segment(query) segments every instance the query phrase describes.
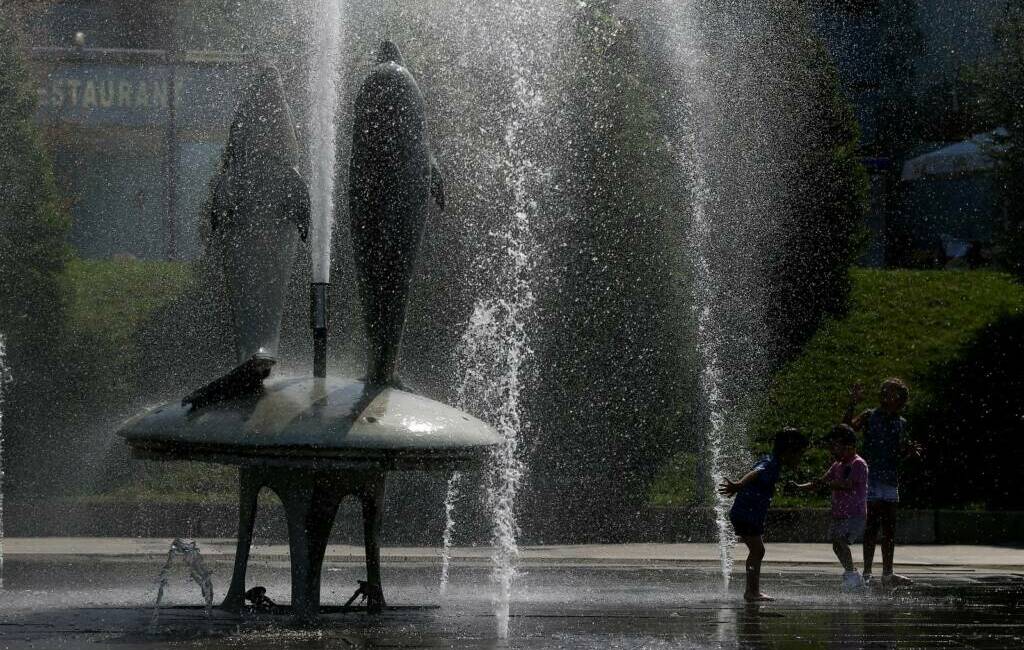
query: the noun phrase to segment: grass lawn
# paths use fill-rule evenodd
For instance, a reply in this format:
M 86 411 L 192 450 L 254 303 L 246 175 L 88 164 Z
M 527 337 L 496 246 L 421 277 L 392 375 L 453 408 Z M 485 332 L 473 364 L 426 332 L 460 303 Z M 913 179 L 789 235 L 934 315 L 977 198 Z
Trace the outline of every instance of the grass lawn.
M 117 402 L 134 397 L 135 367 L 138 358 L 136 331 L 152 312 L 179 296 L 190 284 L 192 277 L 192 264 L 185 262 L 127 260 L 89 260 L 75 259 L 67 265 L 64 282 L 67 299 L 67 355 L 77 370 L 79 382 L 95 387 L 91 391 L 93 398 Z
M 776 374 L 762 403 L 756 405 L 751 431 L 755 451 L 764 451 L 773 432 L 784 426 L 796 426 L 818 437 L 840 420 L 847 404 L 847 388 L 854 382 L 864 383 L 867 401 L 860 409 L 876 405 L 878 384 L 886 377 L 899 376 L 909 383 L 912 394 L 907 416 L 912 428 L 916 405 L 927 403 L 935 388 L 930 382 L 939 364 L 949 360 L 984 327 L 1004 315 L 1024 312 L 1024 287 L 1005 274 L 989 271 L 925 271 L 854 269 L 851 308 L 846 316 L 827 321 L 806 346 L 805 351 Z M 683 504 L 693 491 L 692 482 L 663 470 L 652 486 L 651 500 L 656 504 Z M 798 476 L 808 477 L 825 470 L 828 460 L 824 450 L 815 446 L 807 455 Z M 805 498 L 783 494 L 776 498 L 776 505 L 824 504 L 826 496 Z
M 186 262 L 124 260 L 89 260 L 75 259 L 67 265 L 65 279 L 69 300 L 69 327 L 73 334 L 95 335 L 118 345 L 124 345 L 129 341 L 142 320 L 155 309 L 178 296 L 192 280 L 192 265 Z

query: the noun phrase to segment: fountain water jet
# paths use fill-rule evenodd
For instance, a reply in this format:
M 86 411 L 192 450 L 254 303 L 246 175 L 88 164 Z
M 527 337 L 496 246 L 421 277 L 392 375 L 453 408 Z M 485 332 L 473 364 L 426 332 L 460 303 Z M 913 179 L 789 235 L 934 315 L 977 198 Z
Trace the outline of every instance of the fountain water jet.
M 695 289 L 696 343 L 701 370 L 700 374 L 701 406 L 700 412 L 704 415 L 703 429 L 706 439 L 706 449 L 714 501 L 715 524 L 718 531 L 721 572 L 724 590 L 728 590 L 732 568 L 731 550 L 737 540 L 728 517 L 729 500 L 714 489 L 726 478 L 723 454 L 728 428 L 729 407 L 722 393 L 723 370 L 718 347 L 722 339 L 719 319 L 716 314 L 715 284 L 716 279 L 706 258 L 708 240 L 713 235 L 707 212 L 708 192 L 695 140 L 691 147 L 691 189 L 693 198 L 690 237 L 693 259 L 693 281 Z
M 334 215 L 336 147 L 336 117 L 340 90 L 338 86 L 341 45 L 342 0 L 314 0 L 312 8 L 314 57 L 308 78 L 308 88 L 310 107 L 309 145 L 310 173 L 310 227 L 312 274 L 311 281 L 311 327 L 314 339 L 314 376 L 326 377 L 326 365 L 328 320 L 327 289 L 330 279 L 331 250 Z
M 311 215 L 310 232 L 312 255 L 312 282 L 330 283 L 331 239 L 334 217 L 336 141 L 336 116 L 341 89 L 338 82 L 341 59 L 341 0 L 315 0 L 312 6 L 314 55 L 308 78 L 308 90 L 310 98 L 309 139 L 310 178 L 309 183 Z
M 769 43 L 774 37 L 764 18 L 770 10 L 753 3 L 686 0 L 655 3 L 646 16 L 670 75 L 668 115 L 675 142 L 675 156 L 689 186 L 691 209 L 681 247 L 687 251 L 691 287 L 695 352 L 700 378 L 696 427 L 701 434 L 707 471 L 706 491 L 712 500 L 718 536 L 723 587 L 728 588 L 732 566 L 731 549 L 736 540 L 728 516 L 731 501 L 717 493 L 716 486 L 727 476 L 742 475 L 749 466 L 745 399 L 762 390 L 770 363 L 771 333 L 765 328 L 765 260 L 771 258 L 788 213 L 785 186 L 778 177 L 779 128 L 792 128 L 772 95 L 773 64 L 750 43 Z
M 4 565 L 4 551 L 3 547 L 4 537 L 3 499 L 4 495 L 4 474 L 3 451 L 4 446 L 3 411 L 6 387 L 12 378 L 10 370 L 7 365 L 6 356 L 6 340 L 4 334 L 0 332 L 0 589 L 3 589 Z
M 495 610 L 499 638 L 507 638 L 518 554 L 515 502 L 526 470 L 522 449 L 523 436 L 529 425 L 525 418 L 522 395 L 529 388 L 532 353 L 529 330 L 533 316 L 539 251 L 534 232 L 542 216 L 540 202 L 549 179 L 551 97 L 560 92 L 556 73 L 565 49 L 559 49 L 565 31 L 565 8 L 534 0 L 524 0 L 495 6 L 473 5 L 457 33 L 450 34 L 465 54 L 457 59 L 474 79 L 481 65 L 500 71 L 505 93 L 487 100 L 495 103 L 493 121 L 480 130 L 491 137 L 472 142 L 477 150 L 465 154 L 479 161 L 489 176 L 478 179 L 480 193 L 504 198 L 487 206 L 489 239 L 473 264 L 478 297 L 456 354 L 456 372 L 460 380 L 455 403 L 492 423 L 504 440 L 492 453 L 492 467 L 485 478 L 488 506 L 492 514 L 493 565 L 492 579 L 497 588 Z
M 499 588 L 494 602 L 499 638 L 508 638 L 510 606 L 514 581 L 516 577 L 518 555 L 515 501 L 525 470 L 519 447 L 521 432 L 524 426 L 520 402 L 524 366 L 531 352 L 524 319 L 532 306 L 533 296 L 528 284 L 528 274 L 522 272 L 512 289 L 520 291 L 519 302 L 477 303 L 459 348 L 460 370 L 465 379 L 460 391 L 459 404 L 473 405 L 469 410 L 486 412 L 503 440 L 492 453 L 491 466 L 486 477 L 487 502 L 492 515 L 492 580 Z M 512 247 L 509 252 L 512 270 L 529 263 L 529 257 Z
M 453 472 L 448 481 L 444 505 L 445 515 L 445 526 L 442 539 L 442 562 L 441 575 L 439 583 L 439 592 L 442 596 L 446 595 L 448 586 L 451 560 L 451 550 L 456 522 L 455 517 L 456 502 L 460 495 L 460 486 L 462 477 L 460 472 Z
M 158 624 L 164 594 L 175 559 L 180 558 L 189 569 L 189 577 L 200 588 L 204 603 L 206 618 L 210 620 L 212 612 L 214 594 L 211 573 L 205 566 L 197 543 L 191 539 L 175 538 L 171 545 L 165 562 L 160 571 L 158 579 L 158 591 L 155 602 L 153 616 L 151 622 L 151 628 L 155 628 Z

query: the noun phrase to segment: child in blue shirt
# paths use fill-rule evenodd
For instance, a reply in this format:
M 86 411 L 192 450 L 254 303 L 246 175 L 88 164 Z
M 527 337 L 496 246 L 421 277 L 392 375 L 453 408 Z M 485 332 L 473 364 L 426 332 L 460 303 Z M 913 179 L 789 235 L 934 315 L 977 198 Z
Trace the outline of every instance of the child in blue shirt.
M 920 456 L 921 447 L 906 437 L 906 420 L 900 415 L 909 400 L 909 389 L 901 379 L 893 377 L 882 382 L 879 395 L 879 407 L 867 410 L 856 416 L 854 412 L 863 395 L 862 387 L 858 384 L 850 388 L 850 402 L 843 421 L 857 431 L 863 432 L 862 455 L 870 467 L 867 496 L 867 515 L 863 546 L 864 562 L 864 580 L 870 583 L 876 542 L 881 541 L 883 566 L 882 585 L 909 584 L 911 580 L 893 572 L 896 514 L 899 497 L 899 462 L 905 456 Z
M 766 601 L 772 599 L 760 591 L 759 585 L 761 564 L 765 553 L 763 541 L 764 525 L 767 513 L 782 466 L 792 467 L 797 465 L 809 444 L 808 438 L 794 428 L 786 428 L 776 434 L 773 445 L 772 453 L 763 456 L 745 476 L 736 483 L 727 478 L 719 485 L 719 494 L 736 497 L 730 512 L 730 520 L 737 535 L 748 548 L 749 553 L 746 562 L 746 586 L 744 597 L 746 601 Z

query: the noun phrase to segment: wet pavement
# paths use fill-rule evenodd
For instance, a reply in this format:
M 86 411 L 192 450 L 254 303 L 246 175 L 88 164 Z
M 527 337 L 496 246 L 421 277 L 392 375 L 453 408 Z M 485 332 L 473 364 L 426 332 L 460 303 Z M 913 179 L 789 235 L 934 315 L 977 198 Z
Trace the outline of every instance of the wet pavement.
M 0 593 L 0 647 L 7 648 L 404 648 L 1015 648 L 1024 647 L 1024 572 L 1020 567 L 938 566 L 905 567 L 916 584 L 893 591 L 871 590 L 850 595 L 839 590 L 839 569 L 827 564 L 767 565 L 763 587 L 778 600 L 761 606 L 745 605 L 740 598 L 742 576 L 737 575 L 729 592 L 723 594 L 716 566 L 697 562 L 605 562 L 577 557 L 537 558 L 523 566 L 512 611 L 510 640 L 497 640 L 488 567 L 483 558 L 466 558 L 453 566 L 448 595 L 438 595 L 439 566 L 435 560 L 406 558 L 385 563 L 385 590 L 392 608 L 377 617 L 361 612 L 328 612 L 316 628 L 293 627 L 286 615 L 238 615 L 217 611 L 207 619 L 198 588 L 189 582 L 184 566 L 172 575 L 165 597 L 172 606 L 163 610 L 154 626 L 152 605 L 161 558 L 155 555 L 23 555 L 10 556 L 4 565 L 4 588 Z M 343 604 L 363 574 L 361 564 L 337 555 L 325 563 L 324 604 Z M 288 601 L 287 560 L 273 554 L 255 559 L 248 584 L 266 586 L 272 600 Z M 219 598 L 230 576 L 230 557 L 212 554 L 209 560 Z

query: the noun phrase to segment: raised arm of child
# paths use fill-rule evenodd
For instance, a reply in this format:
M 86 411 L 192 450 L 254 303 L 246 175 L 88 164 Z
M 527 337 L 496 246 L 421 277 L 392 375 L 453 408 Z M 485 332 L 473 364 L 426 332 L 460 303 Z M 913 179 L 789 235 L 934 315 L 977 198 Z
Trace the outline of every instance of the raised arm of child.
M 761 471 L 760 469 L 754 469 L 749 472 L 736 483 L 728 478 L 724 478 L 723 482 L 719 486 L 718 493 L 724 496 L 733 496 L 741 489 L 755 480 Z
M 850 387 L 848 392 L 849 398 L 848 405 L 843 417 L 843 423 L 848 425 L 856 431 L 860 431 L 864 427 L 870 412 L 868 409 L 857 415 L 855 415 L 856 406 L 863 400 L 863 386 L 859 383 L 855 383 Z

